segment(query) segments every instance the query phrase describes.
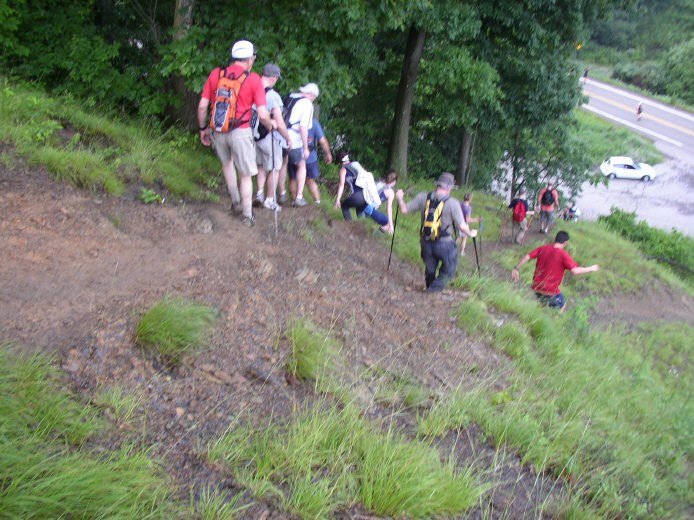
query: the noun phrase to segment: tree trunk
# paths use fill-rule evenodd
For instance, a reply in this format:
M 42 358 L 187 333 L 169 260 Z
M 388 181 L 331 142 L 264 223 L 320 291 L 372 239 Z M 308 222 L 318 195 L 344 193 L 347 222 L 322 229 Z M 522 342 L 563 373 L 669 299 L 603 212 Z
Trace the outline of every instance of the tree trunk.
M 475 138 L 475 132 L 464 128 L 459 152 L 457 169 L 456 172 L 456 180 L 459 186 L 466 186 L 469 182 L 469 175 L 471 167 L 472 157 L 472 149 Z
M 185 77 L 178 75 L 174 75 L 169 79 L 172 88 L 175 92 L 182 103 L 180 108 L 169 107 L 167 111 L 169 116 L 175 119 L 183 121 L 188 128 L 192 129 L 198 126 L 196 109 L 198 101 L 197 93 L 190 91 L 185 84 Z M 176 0 L 173 27 L 175 31 L 172 40 L 177 41 L 183 38 L 192 24 L 192 14 L 195 0 Z
M 407 163 L 409 132 L 415 85 L 426 32 L 412 26 L 409 32 L 395 108 L 389 153 L 387 163 L 390 168 L 394 168 L 398 172 L 399 178 L 407 179 Z

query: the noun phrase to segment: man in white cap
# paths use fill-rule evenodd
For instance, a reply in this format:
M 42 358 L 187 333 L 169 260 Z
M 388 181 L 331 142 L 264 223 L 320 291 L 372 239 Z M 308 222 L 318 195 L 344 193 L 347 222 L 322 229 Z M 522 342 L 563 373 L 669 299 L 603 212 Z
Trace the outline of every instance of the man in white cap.
M 313 101 L 319 96 L 319 87 L 314 83 L 308 83 L 299 89 L 299 93 L 290 93 L 288 106 L 291 110 L 286 121 L 288 131 L 291 141 L 287 162 L 295 167 L 295 179 L 289 178 L 290 191 L 294 197 L 293 206 L 300 207 L 307 205 L 303 195 L 306 178 L 306 162 L 310 154 L 308 138 L 308 131 L 312 124 L 313 116 Z
M 277 184 L 278 173 L 282 165 L 282 144 L 280 136 L 287 142 L 291 143 L 282 114 L 283 103 L 281 97 L 273 88 L 281 76 L 281 69 L 274 63 L 268 63 L 264 66 L 261 79 L 266 92 L 267 108 L 271 116 L 273 126 L 277 131 L 270 132 L 256 142 L 256 158 L 258 166 L 257 185 L 257 191 L 254 202 L 272 210 L 278 210 L 278 205 L 275 199 L 275 195 Z M 267 177 L 267 196 L 264 192 Z
M 449 196 L 451 191 L 455 187 L 453 174 L 444 171 L 436 182 L 436 189 L 431 193 L 423 192 L 418 194 L 407 204 L 404 200 L 404 193 L 402 189 L 397 190 L 396 195 L 400 211 L 406 213 L 417 211 L 422 211 L 422 223 L 420 234 L 421 257 L 425 265 L 425 283 L 427 292 L 437 292 L 443 290 L 447 282 L 454 276 L 458 259 L 458 252 L 455 241 L 455 233 L 463 233 L 471 237 L 476 237 L 478 230 L 471 230 L 465 222 L 459 201 Z
M 201 94 L 197 114 L 201 143 L 206 146 L 212 145 L 222 164 L 223 171 L 232 200 L 232 209 L 237 210 L 240 202 L 243 223 L 250 226 L 254 225 L 255 218 L 252 212 L 253 176 L 257 174 L 254 137 L 250 124 L 253 104 L 255 104 L 260 122 L 268 129 L 273 128 L 266 105 L 266 95 L 260 75 L 250 72 L 257 54 L 252 43 L 246 40 L 241 40 L 232 44 L 230 66 L 223 68 L 216 68 L 210 73 Z M 212 114 L 208 125 L 207 113 L 212 101 Z M 239 189 L 236 188 L 236 175 L 237 171 L 239 175 Z

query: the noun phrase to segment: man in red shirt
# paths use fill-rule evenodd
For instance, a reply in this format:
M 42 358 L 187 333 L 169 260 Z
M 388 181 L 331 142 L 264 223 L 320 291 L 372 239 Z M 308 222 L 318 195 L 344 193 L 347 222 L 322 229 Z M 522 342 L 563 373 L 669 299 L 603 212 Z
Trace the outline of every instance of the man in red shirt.
M 565 299 L 560 290 L 560 285 L 563 279 L 565 269 L 570 271 L 574 275 L 580 275 L 585 273 L 598 271 L 599 267 L 597 264 L 581 268 L 565 250 L 569 237 L 568 233 L 564 231 L 558 231 L 554 243 L 541 246 L 533 250 L 524 256 L 513 269 L 511 274 L 514 281 L 519 281 L 519 268 L 531 259 L 537 259 L 531 287 L 541 302 L 549 307 L 558 308 L 563 312 L 566 305 Z
M 223 70 L 217 67 L 210 73 L 201 94 L 197 112 L 201 143 L 206 146 L 212 145 L 222 164 L 224 174 L 232 201 L 232 209 L 236 210 L 241 209 L 243 222 L 251 227 L 255 221 L 252 211 L 252 195 L 253 187 L 252 176 L 257 175 L 257 168 L 253 132 L 250 126 L 251 108 L 255 104 L 260 122 L 268 129 L 272 130 L 272 123 L 266 107 L 266 99 L 264 87 L 260 75 L 250 71 L 257 55 L 252 43 L 245 39 L 234 43 L 231 49 L 230 65 Z M 208 108 L 217 95 L 217 88 L 222 71 L 226 77 L 236 77 L 247 74 L 238 92 L 234 117 L 241 122 L 226 132 L 216 132 L 208 127 Z M 239 175 L 239 187 L 236 186 L 236 175 L 237 171 Z

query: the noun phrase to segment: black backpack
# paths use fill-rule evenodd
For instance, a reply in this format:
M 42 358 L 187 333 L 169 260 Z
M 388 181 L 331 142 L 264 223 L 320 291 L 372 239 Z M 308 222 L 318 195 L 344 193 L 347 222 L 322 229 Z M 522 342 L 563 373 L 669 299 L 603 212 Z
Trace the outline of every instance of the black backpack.
M 291 93 L 282 98 L 283 106 L 283 111 L 282 113 L 287 129 L 291 128 L 295 124 L 299 121 L 290 122 L 290 118 L 294 107 L 299 100 L 304 99 L 304 96 L 292 96 Z
M 446 200 L 450 197 L 446 196 L 440 200 L 437 200 L 432 193 L 428 193 L 420 234 L 422 239 L 428 241 L 434 241 L 448 234 L 442 234 L 441 225 L 441 217 Z
M 269 131 L 264 125 L 260 123 L 255 105 L 253 105 L 252 109 L 251 120 L 250 125 L 253 131 L 253 134 L 255 141 L 260 141 L 268 135 Z M 271 87 L 266 87 L 265 90 L 266 94 L 273 88 Z M 272 117 L 272 114 L 269 115 Z
M 546 206 L 552 204 L 556 201 L 555 200 L 552 190 L 546 189 L 541 198 L 541 204 Z

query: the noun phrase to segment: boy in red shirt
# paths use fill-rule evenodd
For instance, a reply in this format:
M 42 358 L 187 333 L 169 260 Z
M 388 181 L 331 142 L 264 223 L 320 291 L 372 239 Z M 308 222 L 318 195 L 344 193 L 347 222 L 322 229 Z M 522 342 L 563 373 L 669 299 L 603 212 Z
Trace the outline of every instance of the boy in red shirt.
M 566 305 L 565 299 L 560 290 L 560 285 L 563 279 L 564 271 L 568 270 L 575 275 L 598 271 L 600 267 L 596 264 L 586 267 L 580 267 L 565 250 L 569 237 L 568 233 L 560 230 L 555 237 L 554 243 L 541 246 L 533 250 L 524 256 L 513 269 L 511 274 L 514 281 L 519 281 L 519 268 L 531 259 L 537 259 L 531 287 L 542 303 L 553 308 L 558 308 L 563 312 Z

